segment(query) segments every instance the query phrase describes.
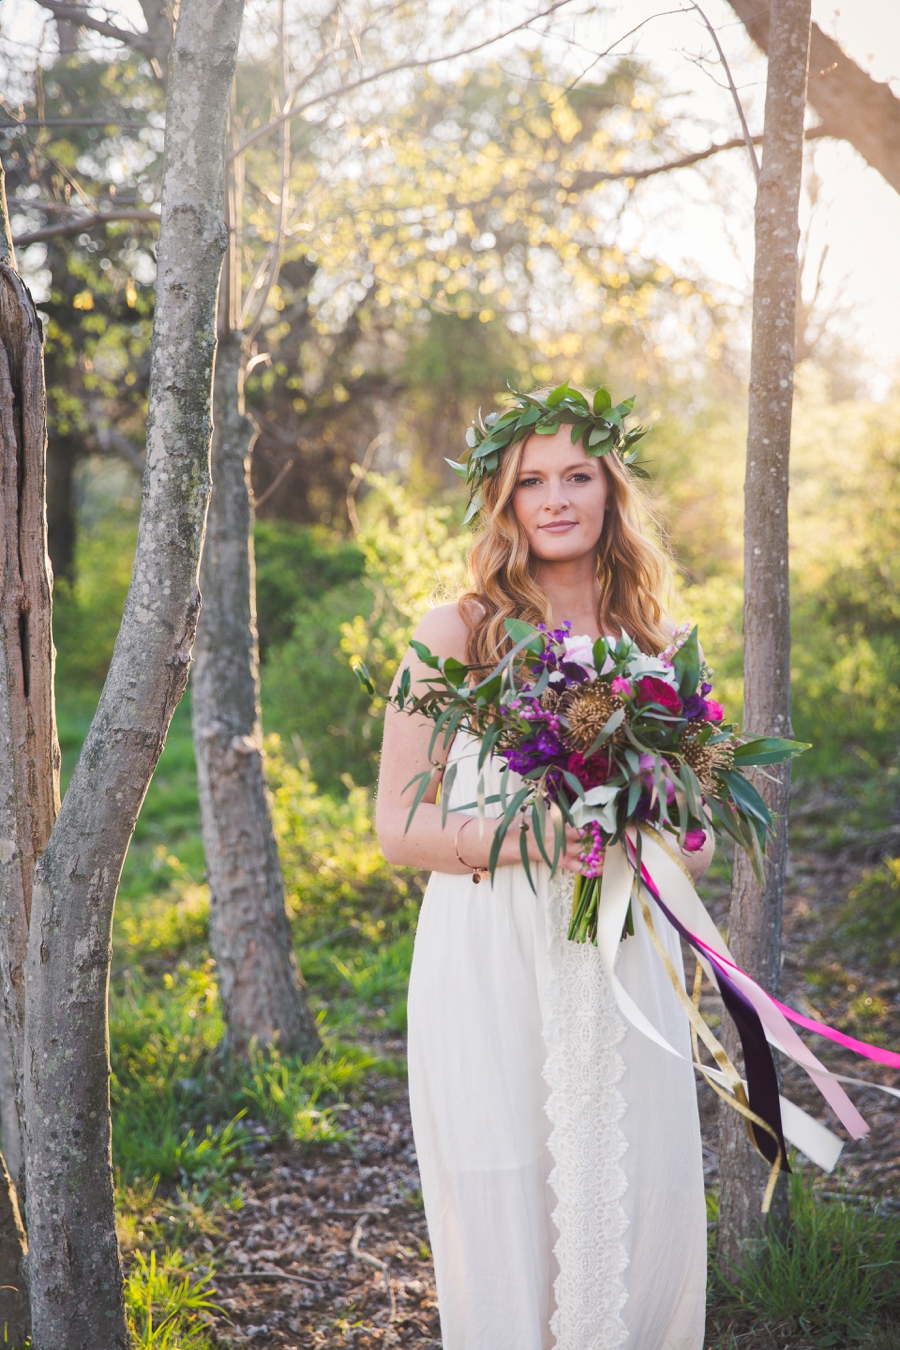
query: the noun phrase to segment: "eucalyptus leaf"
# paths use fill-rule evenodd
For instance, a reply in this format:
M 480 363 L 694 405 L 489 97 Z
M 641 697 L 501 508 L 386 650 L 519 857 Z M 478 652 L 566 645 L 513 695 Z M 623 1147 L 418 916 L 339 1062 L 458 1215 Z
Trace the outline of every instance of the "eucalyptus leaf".
M 560 404 L 569 392 L 569 385 L 567 380 L 564 383 L 553 390 L 546 396 L 546 407 L 555 407 Z

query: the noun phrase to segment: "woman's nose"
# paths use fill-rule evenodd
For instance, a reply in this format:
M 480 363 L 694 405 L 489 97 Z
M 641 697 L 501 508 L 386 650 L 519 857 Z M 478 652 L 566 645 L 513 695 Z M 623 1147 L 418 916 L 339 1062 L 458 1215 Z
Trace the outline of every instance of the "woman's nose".
M 548 493 L 544 503 L 546 508 L 553 511 L 558 511 L 566 508 L 568 504 L 568 500 L 565 490 L 565 485 L 561 479 L 550 479 L 548 486 Z

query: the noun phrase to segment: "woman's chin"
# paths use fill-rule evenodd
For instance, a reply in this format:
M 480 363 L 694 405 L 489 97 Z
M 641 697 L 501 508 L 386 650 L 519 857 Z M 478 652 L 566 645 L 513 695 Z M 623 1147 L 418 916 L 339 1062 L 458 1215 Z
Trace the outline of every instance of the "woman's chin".
M 586 557 L 593 558 L 596 554 L 596 542 L 588 543 L 580 533 L 571 532 L 555 536 L 542 535 L 530 543 L 531 550 L 535 558 L 544 562 L 569 563 L 578 561 Z

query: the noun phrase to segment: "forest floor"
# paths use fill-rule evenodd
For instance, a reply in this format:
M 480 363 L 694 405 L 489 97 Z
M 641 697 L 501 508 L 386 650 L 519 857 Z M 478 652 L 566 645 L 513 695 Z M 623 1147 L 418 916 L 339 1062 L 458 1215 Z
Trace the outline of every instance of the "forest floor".
M 441 1346 L 437 1304 L 403 1076 L 374 1069 L 349 1094 L 339 1116 L 347 1141 L 313 1148 L 262 1139 L 252 1169 L 241 1172 L 242 1206 L 223 1209 L 218 1229 L 197 1239 L 195 1256 L 213 1260 L 216 1271 L 212 1287 L 219 1309 L 210 1326 L 221 1346 L 277 1346 L 292 1350 L 401 1346 L 416 1350 Z M 796 813 L 785 908 L 784 999 L 800 1010 L 839 1025 L 857 1036 L 895 1046 L 900 1042 L 900 982 L 897 967 L 874 971 L 833 933 L 848 896 L 896 832 L 892 823 L 873 844 L 817 848 L 823 815 L 834 814 L 835 803 L 807 798 Z M 886 1214 L 900 1212 L 900 1103 L 878 1092 L 853 1089 L 854 1099 L 873 1128 L 865 1139 L 846 1146 L 837 1174 L 819 1182 L 819 1194 L 857 1198 Z M 712 1307 L 708 1337 L 709 1350 L 808 1350 L 845 1341 L 799 1334 L 776 1324 L 754 1323 Z M 814 1049 L 832 1069 L 900 1086 L 900 1076 L 847 1056 L 819 1037 Z M 711 1091 L 700 1090 L 706 1183 L 714 1190 L 717 1180 L 717 1106 Z M 805 1074 L 789 1065 L 785 1074 L 787 1095 L 820 1117 L 829 1115 Z M 720 925 L 727 905 L 727 869 L 719 866 L 704 893 Z M 852 1341 L 879 1350 L 900 1347 L 900 1331 L 883 1322 L 865 1339 Z M 369 1037 L 368 1048 L 377 1056 L 403 1062 L 401 1036 Z M 706 1000 L 715 1021 L 715 1002 Z

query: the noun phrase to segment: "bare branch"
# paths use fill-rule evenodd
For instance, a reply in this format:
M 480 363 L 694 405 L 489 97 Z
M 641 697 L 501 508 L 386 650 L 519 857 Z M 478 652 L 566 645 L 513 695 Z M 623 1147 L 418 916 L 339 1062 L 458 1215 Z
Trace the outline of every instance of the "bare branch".
M 583 192 L 600 183 L 610 181 L 640 181 L 665 173 L 693 166 L 722 152 L 745 147 L 744 138 L 736 138 L 726 142 L 714 144 L 701 151 L 693 152 L 674 160 L 642 168 L 631 168 L 615 171 L 582 171 L 575 175 L 568 191 L 575 193 Z M 804 139 L 813 140 L 821 138 L 829 134 L 822 125 L 807 128 Z M 763 145 L 763 136 L 757 135 L 750 138 L 754 145 Z
M 295 461 L 292 458 L 287 460 L 271 483 L 254 501 L 254 507 L 257 511 L 274 492 L 285 478 L 289 472 L 293 469 Z
M 733 101 L 739 117 L 745 142 L 750 158 L 755 178 L 759 181 L 760 169 L 759 162 L 755 151 L 753 138 L 750 133 L 741 101 L 732 76 L 731 70 L 715 29 L 701 7 L 693 0 L 692 6 L 701 17 L 716 47 L 719 57 L 727 78 Z
M 51 12 L 55 18 L 64 20 L 76 26 L 90 29 L 102 35 L 110 37 L 137 50 L 149 53 L 155 52 L 157 44 L 149 35 L 121 28 L 116 25 L 92 17 L 86 9 L 80 5 L 60 3 L 55 0 L 37 0 L 40 5 Z
M 16 127 L 95 127 L 114 126 L 125 129 L 141 129 L 152 128 L 152 124 L 146 121 L 136 122 L 123 121 L 114 117 L 102 119 L 96 118 L 31 118 L 13 119 L 8 122 L 0 122 L 0 132 L 11 130 Z
M 121 211 L 100 212 L 63 223 L 45 227 L 38 230 L 15 236 L 13 243 L 21 247 L 56 237 L 70 236 L 99 225 L 119 221 L 138 221 L 159 223 L 160 218 L 157 212 L 142 210 L 123 210 Z
M 243 154 L 272 131 L 287 121 L 299 116 L 310 107 L 347 94 L 381 79 L 407 70 L 424 68 L 475 53 L 548 16 L 572 0 L 556 0 L 552 5 L 504 31 L 470 46 L 451 53 L 419 59 L 415 58 L 400 62 L 348 83 L 335 87 L 292 108 L 251 134 L 228 158 Z M 41 0 L 42 4 L 51 0 Z

